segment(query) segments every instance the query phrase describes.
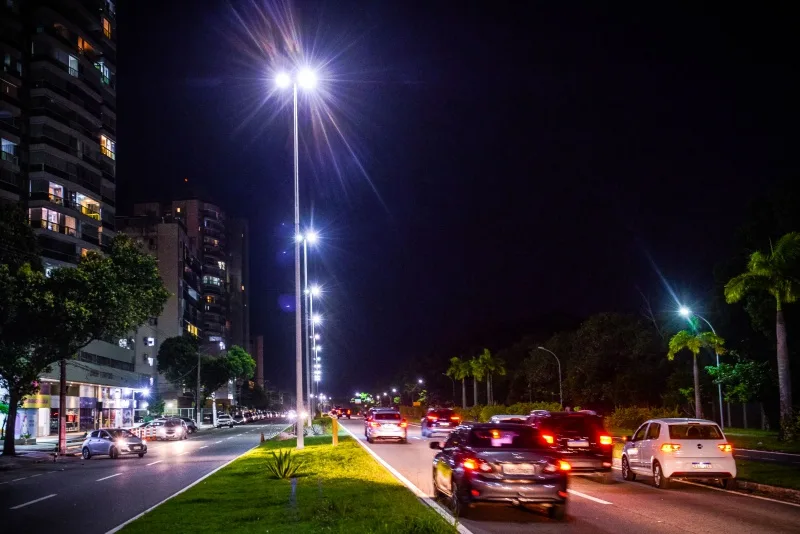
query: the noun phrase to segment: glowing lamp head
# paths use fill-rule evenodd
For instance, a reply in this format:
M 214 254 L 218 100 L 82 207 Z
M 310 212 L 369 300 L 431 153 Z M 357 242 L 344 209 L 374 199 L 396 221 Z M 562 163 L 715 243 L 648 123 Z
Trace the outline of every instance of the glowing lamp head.
M 315 297 L 319 297 L 321 293 L 321 288 L 315 285 L 310 287 L 310 294 Z
M 283 72 L 277 75 L 275 79 L 275 83 L 278 88 L 283 89 L 288 88 L 291 84 L 291 78 L 287 73 Z
M 318 234 L 314 231 L 313 230 L 307 232 L 305 237 L 309 244 L 313 245 L 317 243 L 318 239 Z
M 149 397 L 150 395 L 150 389 L 148 388 L 143 388 L 141 391 L 142 396 L 145 397 Z
M 315 314 L 312 319 L 313 323 L 316 324 L 320 324 L 322 319 L 321 320 L 321 316 L 317 314 Z
M 681 306 L 678 311 L 681 316 L 685 317 L 689 317 L 693 314 L 692 313 L 690 309 L 684 306 Z
M 316 86 L 317 82 L 317 76 L 312 70 L 308 69 L 304 69 L 299 72 L 297 77 L 298 83 L 302 88 L 307 89 L 312 89 Z

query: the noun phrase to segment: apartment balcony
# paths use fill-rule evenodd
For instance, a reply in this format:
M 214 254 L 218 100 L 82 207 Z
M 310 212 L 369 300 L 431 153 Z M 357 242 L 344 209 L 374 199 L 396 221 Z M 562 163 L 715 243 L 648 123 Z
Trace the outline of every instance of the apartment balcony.
M 30 223 L 32 228 L 37 229 L 44 229 L 54 233 L 61 234 L 78 238 L 78 233 L 76 228 L 57 223 L 53 223 L 46 220 L 31 220 Z
M 20 118 L 16 116 L 12 116 L 8 117 L 4 117 L 0 118 L 0 131 L 11 137 L 16 138 L 11 141 L 18 142 L 21 131 L 22 122 Z
M 214 246 L 204 245 L 203 249 L 204 257 L 209 257 L 223 261 L 227 260 L 226 259 L 226 253 L 222 248 L 218 246 Z
M 99 206 L 90 204 L 83 205 L 76 202 L 69 198 L 67 198 L 47 192 L 34 191 L 30 193 L 30 206 L 35 207 L 46 206 L 47 202 L 52 205 L 61 206 L 95 221 L 101 222 L 101 212 Z
M 203 292 L 204 294 L 223 295 L 226 293 L 224 287 L 219 285 L 203 283 L 202 286 Z
M 19 160 L 18 156 L 10 152 L 0 151 L 0 161 L 4 161 L 10 163 L 13 167 L 17 168 L 13 170 L 19 170 Z

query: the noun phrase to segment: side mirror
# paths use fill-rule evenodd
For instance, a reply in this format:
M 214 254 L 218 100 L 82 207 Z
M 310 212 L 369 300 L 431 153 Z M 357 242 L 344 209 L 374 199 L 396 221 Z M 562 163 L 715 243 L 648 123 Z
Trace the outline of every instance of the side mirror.
M 626 441 L 624 442 L 630 442 L 634 441 L 632 436 L 625 436 L 624 440 Z
M 437 441 L 434 441 L 429 443 L 429 448 L 432 449 L 436 450 L 440 450 L 443 448 L 442 447 L 441 443 Z

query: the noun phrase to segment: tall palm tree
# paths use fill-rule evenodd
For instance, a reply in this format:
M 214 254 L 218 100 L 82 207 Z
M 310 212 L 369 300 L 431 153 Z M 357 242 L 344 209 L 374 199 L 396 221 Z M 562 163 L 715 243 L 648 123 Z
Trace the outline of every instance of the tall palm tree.
M 725 298 L 728 303 L 738 302 L 748 293 L 755 291 L 766 291 L 776 300 L 776 328 L 777 362 L 782 430 L 786 430 L 792 417 L 792 402 L 791 379 L 785 320 L 783 310 L 783 305 L 797 301 L 800 296 L 800 281 L 797 277 L 798 267 L 800 260 L 800 232 L 790 232 L 781 237 L 768 253 L 757 251 L 750 255 L 746 271 L 728 281 L 724 289 Z
M 488 349 L 484 348 L 483 352 L 478 358 L 485 373 L 487 388 L 487 404 L 492 405 L 494 400 L 493 395 L 493 375 L 497 374 L 502 376 L 506 374 L 505 363 L 501 358 L 494 357 Z
M 474 395 L 474 405 L 478 405 L 478 383 L 484 379 L 486 372 L 482 362 L 479 357 L 474 357 L 469 361 L 470 369 L 470 375 L 473 379 Z
M 466 410 L 466 388 L 465 381 L 471 374 L 471 367 L 470 362 L 461 360 L 461 358 L 455 357 L 450 359 L 450 365 L 446 372 L 446 375 L 455 380 L 460 380 L 462 387 L 462 408 Z
M 702 418 L 702 407 L 699 371 L 697 356 L 703 348 L 707 348 L 721 355 L 725 353 L 724 340 L 712 332 L 701 332 L 697 333 L 686 330 L 683 330 L 676 333 L 669 341 L 669 351 L 666 358 L 673 360 L 676 354 L 684 350 L 690 351 L 693 355 L 693 371 L 695 403 L 695 418 Z

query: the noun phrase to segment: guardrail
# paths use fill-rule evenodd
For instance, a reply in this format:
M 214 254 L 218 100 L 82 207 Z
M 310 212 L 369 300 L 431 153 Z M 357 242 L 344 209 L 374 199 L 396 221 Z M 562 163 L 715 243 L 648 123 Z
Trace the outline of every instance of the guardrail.
M 139 427 L 129 429 L 130 432 L 138 437 L 144 441 L 155 440 L 157 436 L 156 435 L 156 427 L 144 427 L 146 428 Z

